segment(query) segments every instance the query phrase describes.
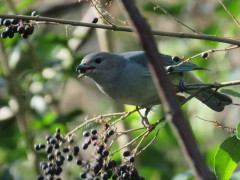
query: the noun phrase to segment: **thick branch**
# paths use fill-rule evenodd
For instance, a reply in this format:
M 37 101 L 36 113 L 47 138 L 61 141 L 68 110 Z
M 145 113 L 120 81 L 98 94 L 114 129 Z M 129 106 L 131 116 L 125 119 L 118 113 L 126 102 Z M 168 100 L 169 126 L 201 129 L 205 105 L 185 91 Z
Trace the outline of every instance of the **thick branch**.
M 71 20 L 67 20 L 55 18 L 44 17 L 38 16 L 34 17 L 30 16 L 14 15 L 1 15 L 0 13 L 0 18 L 9 18 L 11 19 L 16 18 L 25 20 L 44 21 L 44 23 L 55 24 L 63 24 L 75 26 L 80 26 L 97 28 L 106 29 L 110 30 L 128 32 L 132 32 L 132 29 L 128 27 L 117 26 L 105 25 L 99 24 L 87 23 Z M 202 40 L 215 41 L 230 44 L 236 45 L 240 45 L 240 41 L 232 39 L 221 37 L 209 35 L 199 34 L 193 34 L 172 32 L 156 31 L 152 31 L 153 36 L 154 35 L 157 35 L 171 37 L 185 38 L 194 39 L 200 39 Z
M 149 61 L 148 63 L 160 98 L 164 106 L 165 110 L 170 113 L 169 116 L 172 123 L 176 131 L 178 139 L 185 157 L 188 161 L 190 166 L 192 167 L 195 172 L 198 179 L 215 179 L 214 177 L 206 165 L 202 156 L 198 148 L 195 140 L 192 133 L 189 124 L 185 120 L 182 113 L 174 92 L 166 73 L 164 68 L 164 64 L 159 53 L 152 35 L 150 28 L 134 4 L 132 0 L 121 0 L 128 13 L 132 21 L 134 30 L 135 30 L 148 57 Z

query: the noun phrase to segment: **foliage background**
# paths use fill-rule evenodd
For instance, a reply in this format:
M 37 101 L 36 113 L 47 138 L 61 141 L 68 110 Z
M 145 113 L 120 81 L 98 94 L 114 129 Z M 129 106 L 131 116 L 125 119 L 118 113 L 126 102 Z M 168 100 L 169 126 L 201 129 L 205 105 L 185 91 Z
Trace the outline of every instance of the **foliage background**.
M 127 106 L 123 107 L 110 99 L 102 95 L 93 83 L 88 79 L 78 80 L 75 69 L 84 55 L 96 51 L 108 51 L 117 53 L 142 49 L 133 33 L 99 30 L 89 28 L 58 25 L 40 24 L 35 26 L 35 33 L 25 41 L 16 35 L 13 39 L 0 39 L 0 58 L 1 62 L 0 79 L 0 179 L 35 179 L 38 169 L 38 162 L 45 157 L 33 150 L 34 143 L 43 142 L 46 135 L 55 131 L 56 127 L 60 127 L 64 134 L 83 122 L 86 116 L 91 117 L 95 115 L 131 109 L 133 107 Z M 239 28 L 233 21 L 219 3 L 215 0 L 206 1 L 202 0 L 193 1 L 181 0 L 174 0 L 170 1 L 158 0 L 157 2 L 171 14 L 196 30 L 206 34 L 230 37 L 239 37 Z M 171 129 L 168 124 L 162 128 L 156 142 L 138 157 L 136 164 L 142 175 L 150 180 L 161 179 L 177 179 L 188 177 L 189 169 L 184 159 Z M 239 120 L 240 111 L 238 106 L 229 106 L 222 112 L 216 113 L 204 106 L 201 102 L 193 99 L 182 108 L 191 125 L 200 147 L 209 166 L 212 167 L 214 155 L 218 146 L 229 134 L 224 130 L 214 127 L 212 123 L 198 119 L 196 115 L 207 120 L 216 120 L 229 127 L 235 127 Z M 0 14 L 29 14 L 36 9 L 40 15 L 45 16 L 89 22 L 95 17 L 99 17 L 94 8 L 90 6 L 88 2 L 62 1 L 5 0 L 0 2 Z M 191 61 L 210 70 L 194 72 L 204 81 L 208 83 L 239 80 L 240 74 L 239 48 L 231 51 L 214 53 L 207 60 L 199 57 Z M 216 42 L 155 36 L 161 52 L 167 54 L 183 57 L 189 57 L 208 49 L 229 47 L 229 45 Z M 192 32 L 177 23 L 158 9 L 154 11 L 154 6 L 151 1 L 137 0 L 138 6 L 152 27 L 151 29 L 174 32 Z M 117 2 L 113 1 L 109 9 L 105 7 L 115 18 L 112 22 L 117 25 L 123 25 L 122 21 L 126 21 L 126 16 L 121 5 Z M 224 2 L 227 8 L 236 18 L 240 18 L 239 11 L 240 1 L 230 0 Z M 79 167 L 69 164 L 68 163 L 64 177 L 68 179 L 78 179 Z M 137 115 L 128 118 L 124 128 L 131 128 L 140 126 Z M 151 114 L 151 122 L 157 120 L 160 116 L 161 108 L 157 106 Z M 2 63 L 6 61 L 10 69 L 10 75 L 6 74 L 7 68 Z M 240 86 L 230 88 L 240 92 Z M 232 99 L 236 103 L 240 103 L 239 99 Z M 5 28 L 0 27 L 1 31 Z

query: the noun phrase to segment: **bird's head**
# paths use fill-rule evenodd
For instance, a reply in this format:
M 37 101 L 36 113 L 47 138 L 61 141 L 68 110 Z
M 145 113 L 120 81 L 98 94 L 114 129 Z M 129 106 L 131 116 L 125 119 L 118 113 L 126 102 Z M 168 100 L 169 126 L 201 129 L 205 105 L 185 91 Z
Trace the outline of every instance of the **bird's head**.
M 79 78 L 86 76 L 87 76 L 95 80 L 98 78 L 105 78 L 108 76 L 112 76 L 116 73 L 123 67 L 125 62 L 123 58 L 120 56 L 114 54 L 103 52 L 96 52 L 98 53 L 93 53 L 89 54 L 83 58 L 81 62 L 76 69 L 76 70 L 79 74 Z

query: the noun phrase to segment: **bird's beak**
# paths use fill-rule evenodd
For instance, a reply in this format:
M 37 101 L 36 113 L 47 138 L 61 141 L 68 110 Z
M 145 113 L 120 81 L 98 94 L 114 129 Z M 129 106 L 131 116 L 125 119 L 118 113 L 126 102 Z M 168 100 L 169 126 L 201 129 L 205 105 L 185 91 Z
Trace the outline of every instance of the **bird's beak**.
M 78 65 L 79 66 L 75 69 L 77 70 L 75 71 L 79 73 L 78 78 L 81 78 L 85 76 L 87 72 L 90 72 L 88 71 L 92 70 L 96 68 L 92 66 L 83 65 L 82 64 Z

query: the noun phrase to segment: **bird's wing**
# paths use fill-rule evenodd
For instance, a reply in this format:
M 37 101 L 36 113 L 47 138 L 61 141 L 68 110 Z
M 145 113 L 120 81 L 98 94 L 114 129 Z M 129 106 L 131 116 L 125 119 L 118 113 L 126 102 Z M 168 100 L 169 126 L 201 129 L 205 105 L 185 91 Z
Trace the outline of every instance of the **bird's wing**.
M 148 73 L 147 73 L 148 70 L 147 65 L 147 58 L 144 51 L 131 51 L 133 52 L 128 52 L 120 54 L 119 55 L 123 57 L 123 58 L 127 60 L 138 64 L 143 66 L 146 69 L 146 75 L 149 74 L 150 75 L 149 71 Z M 198 70 L 207 70 L 194 64 L 189 62 L 187 62 L 175 68 L 174 69 L 171 73 L 178 73 L 187 71 Z M 162 57 L 164 61 L 165 67 L 170 66 L 176 65 L 182 62 L 183 60 L 180 59 L 178 62 L 176 62 L 172 60 L 172 56 L 161 54 Z

